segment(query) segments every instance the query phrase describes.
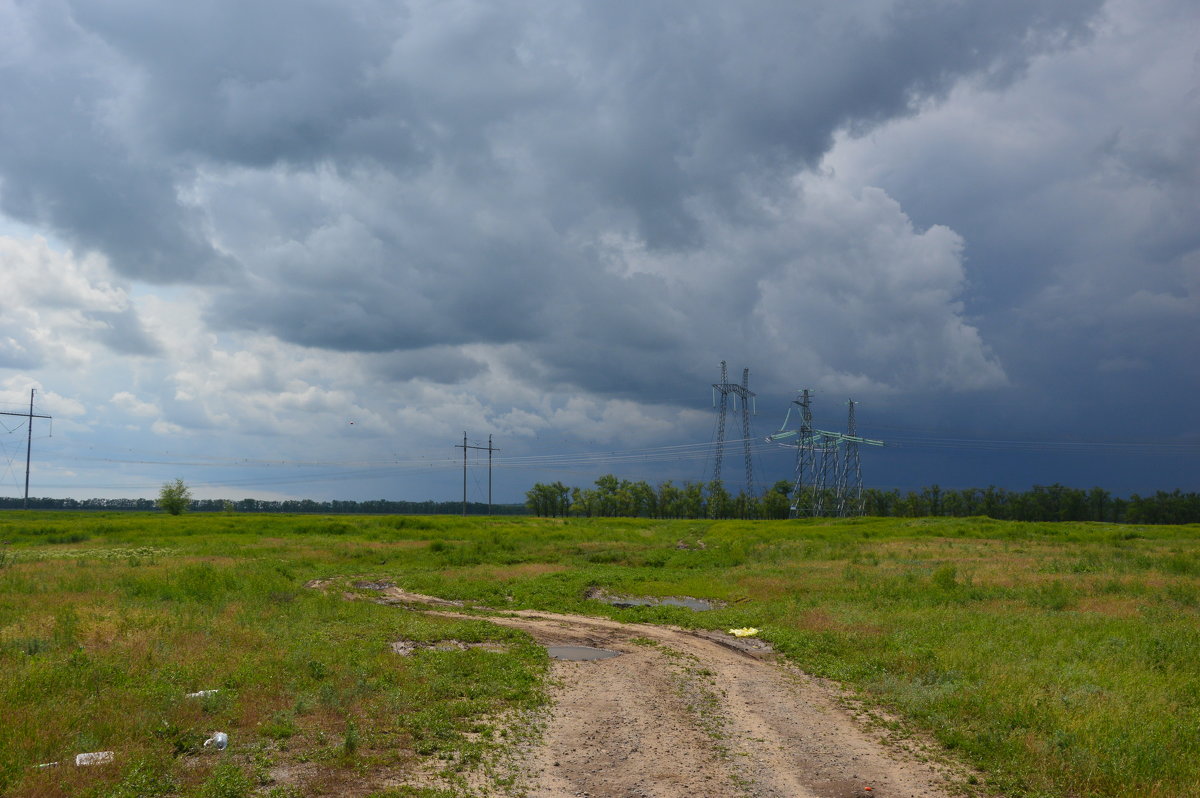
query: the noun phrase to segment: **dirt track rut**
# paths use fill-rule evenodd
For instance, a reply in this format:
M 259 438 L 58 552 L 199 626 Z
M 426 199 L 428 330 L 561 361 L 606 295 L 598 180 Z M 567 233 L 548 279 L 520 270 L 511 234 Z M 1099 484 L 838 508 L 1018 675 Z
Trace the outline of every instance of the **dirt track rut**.
M 585 662 L 553 661 L 552 706 L 539 744 L 522 755 L 523 786 L 533 798 L 711 798 L 741 795 L 766 798 L 941 798 L 952 795 L 942 770 L 880 740 L 880 736 L 855 718 L 841 705 L 836 689 L 784 665 L 729 647 L 734 644 L 673 627 L 622 623 L 595 617 L 523 611 L 488 618 L 495 623 L 525 630 L 543 645 L 587 645 L 621 651 L 621 657 Z M 393 588 L 385 592 L 384 601 L 420 605 L 440 614 L 459 615 L 446 602 Z

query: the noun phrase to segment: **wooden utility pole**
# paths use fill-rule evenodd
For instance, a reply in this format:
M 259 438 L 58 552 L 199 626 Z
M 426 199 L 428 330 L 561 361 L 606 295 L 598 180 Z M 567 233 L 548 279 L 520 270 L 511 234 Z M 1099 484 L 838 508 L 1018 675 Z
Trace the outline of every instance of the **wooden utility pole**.
M 492 453 L 500 450 L 493 447 L 492 435 L 489 435 L 488 446 L 468 445 L 467 433 L 464 431 L 462 444 L 456 444 L 455 448 L 463 448 L 463 505 L 462 516 L 467 516 L 467 449 L 484 450 L 488 451 L 488 515 L 492 515 Z
M 35 418 L 44 418 L 49 419 L 53 417 L 42 414 L 37 414 L 33 413 L 35 390 L 31 388 L 29 411 L 26 413 L 20 413 L 4 411 L 0 411 L 0 415 L 19 416 L 27 419 L 27 454 L 25 474 L 25 484 L 23 505 L 23 509 L 28 509 L 29 486 L 31 455 L 32 431 L 32 420 Z
M 463 451 L 463 485 L 462 514 L 465 518 L 467 514 L 467 459 L 468 451 L 467 434 L 464 430 L 462 447 Z

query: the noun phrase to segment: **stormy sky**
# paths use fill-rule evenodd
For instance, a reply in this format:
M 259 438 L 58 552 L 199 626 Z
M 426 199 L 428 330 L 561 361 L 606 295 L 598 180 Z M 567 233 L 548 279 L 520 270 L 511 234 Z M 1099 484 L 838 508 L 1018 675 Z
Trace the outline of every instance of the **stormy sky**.
M 1193 0 L 929 0 L 570 2 L 305 0 L 176 4 L 135 0 L 0 0 L 0 410 L 27 410 L 31 386 L 52 423 L 35 420 L 33 496 L 152 496 L 162 481 L 182 476 L 200 496 L 449 499 L 462 494 L 454 443 L 496 441 L 496 500 L 516 501 L 536 478 L 584 485 L 603 472 L 654 482 L 712 476 L 713 390 L 722 360 L 757 393 L 756 440 L 779 427 L 797 388 L 812 388 L 817 426 L 842 430 L 848 397 L 857 400 L 859 431 L 891 445 L 864 453 L 864 481 L 878 487 L 1100 485 L 1119 493 L 1200 486 L 1200 12 Z M 0 496 L 23 492 L 24 419 L 0 415 Z M 756 482 L 791 477 L 791 452 L 757 442 Z M 726 481 L 741 487 L 741 417 L 729 417 Z M 486 500 L 486 472 L 472 468 L 470 496 Z

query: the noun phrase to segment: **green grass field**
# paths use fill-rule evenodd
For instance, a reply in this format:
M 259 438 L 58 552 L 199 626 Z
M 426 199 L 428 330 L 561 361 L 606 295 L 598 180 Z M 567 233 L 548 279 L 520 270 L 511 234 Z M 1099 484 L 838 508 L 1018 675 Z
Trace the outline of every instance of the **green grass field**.
M 751 626 L 807 671 L 834 679 L 901 720 L 896 732 L 926 733 L 984 774 L 980 790 L 1012 796 L 1184 796 L 1200 781 L 1200 527 L 1026 524 L 977 519 L 861 519 L 836 522 L 665 522 L 634 519 L 580 520 L 32 513 L 0 512 L 0 794 L 17 796 L 468 795 L 459 773 L 492 759 L 523 730 L 522 714 L 540 705 L 547 659 L 527 636 L 480 621 L 448 621 L 343 596 L 356 579 L 386 579 L 408 589 L 500 608 L 540 608 L 709 628 Z M 673 607 L 614 608 L 584 597 L 590 587 L 641 595 L 684 595 L 728 601 L 724 609 L 700 613 Z M 391 641 L 494 641 L 498 646 L 396 656 Z M 111 765 L 75 768 L 76 752 L 116 751 Z M 395 788 L 411 774 L 441 772 L 439 787 Z M 229 733 L 230 749 L 217 754 L 200 745 L 216 729 Z M 307 589 L 308 580 L 333 577 L 335 590 Z M 209 688 L 220 691 L 202 699 L 184 694 Z

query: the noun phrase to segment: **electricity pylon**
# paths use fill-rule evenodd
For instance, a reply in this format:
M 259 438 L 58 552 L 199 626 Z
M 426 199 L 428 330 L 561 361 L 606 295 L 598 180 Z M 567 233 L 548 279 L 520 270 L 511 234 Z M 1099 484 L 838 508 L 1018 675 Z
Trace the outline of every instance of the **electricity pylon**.
M 792 404 L 800 407 L 801 417 L 799 428 L 787 429 L 793 408 L 789 408 L 781 429 L 768 437 L 767 441 L 797 447 L 796 480 L 793 488 L 791 510 L 792 517 L 832 515 L 838 517 L 862 514 L 862 482 L 859 444 L 882 446 L 882 441 L 856 436 L 855 403 L 850 401 L 846 434 L 817 429 L 812 426 L 810 392 L 805 388 Z M 844 457 L 841 450 L 844 444 L 846 448 Z
M 845 440 L 845 453 L 839 479 L 837 516 L 862 516 L 863 508 L 862 496 L 863 492 L 859 442 L 856 435 L 855 402 L 850 398 L 848 405 L 847 433 Z
M 735 406 L 740 406 L 742 421 L 746 482 L 746 491 L 748 496 L 754 496 L 753 473 L 753 462 L 751 450 L 751 415 L 757 412 L 753 401 L 756 395 L 748 388 L 749 368 L 744 368 L 741 385 L 729 382 L 726 361 L 721 361 L 721 381 L 712 385 L 714 392 L 714 404 L 718 409 L 718 422 L 716 448 L 714 463 L 714 481 L 721 484 L 725 439 L 725 427 L 730 393 L 735 397 Z M 719 401 L 716 394 L 720 395 Z
M 809 389 L 803 389 L 800 399 L 792 401 L 801 408 L 801 425 L 797 439 L 797 451 L 796 480 L 794 484 L 791 509 L 793 517 L 799 514 L 800 504 L 804 498 L 803 493 L 806 482 L 813 482 L 816 476 L 815 461 L 815 432 L 812 426 L 811 398 Z M 814 514 L 811 503 L 809 509 Z
M 721 483 L 726 418 L 728 403 L 728 380 L 726 361 L 721 361 L 721 379 L 719 383 L 713 385 L 714 392 L 713 396 L 714 404 L 718 406 L 718 424 L 713 476 L 715 482 Z M 720 395 L 719 404 L 716 395 L 719 391 Z

